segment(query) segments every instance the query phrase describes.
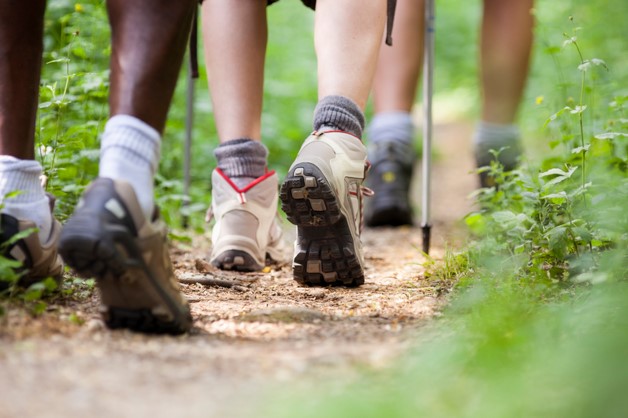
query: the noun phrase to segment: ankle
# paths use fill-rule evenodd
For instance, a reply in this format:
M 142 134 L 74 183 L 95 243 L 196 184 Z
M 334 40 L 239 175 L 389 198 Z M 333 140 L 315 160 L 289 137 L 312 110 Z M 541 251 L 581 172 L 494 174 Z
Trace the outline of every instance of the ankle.
M 262 176 L 266 173 L 268 149 L 261 142 L 246 138 L 240 138 L 225 142 L 215 149 L 214 154 L 217 160 L 218 168 L 238 187 L 243 187 L 249 184 L 254 180 Z
M 361 139 L 365 123 L 364 114 L 357 104 L 347 97 L 341 96 L 333 95 L 327 96 L 320 100 L 317 105 L 314 112 L 314 121 L 313 126 L 315 131 L 323 132 L 333 130 L 338 130 L 347 132 Z
M 370 123 L 367 130 L 368 134 L 368 143 L 375 144 L 393 142 L 405 145 L 413 145 L 415 134 L 415 129 L 412 116 L 409 112 L 398 111 L 377 113 L 373 118 Z
M 483 121 L 479 121 L 476 126 L 473 138 L 473 142 L 475 146 L 484 148 L 489 147 L 500 147 L 509 145 L 517 142 L 520 140 L 521 134 L 518 126 L 514 124 L 497 124 Z
M 127 181 L 133 187 L 143 212 L 146 217 L 150 219 L 154 211 L 154 176 L 158 165 L 160 154 L 160 144 L 161 136 L 157 131 L 144 122 L 134 117 L 126 115 L 116 115 L 109 120 L 105 128 L 101 144 L 101 159 L 99 169 L 99 176 L 114 179 Z

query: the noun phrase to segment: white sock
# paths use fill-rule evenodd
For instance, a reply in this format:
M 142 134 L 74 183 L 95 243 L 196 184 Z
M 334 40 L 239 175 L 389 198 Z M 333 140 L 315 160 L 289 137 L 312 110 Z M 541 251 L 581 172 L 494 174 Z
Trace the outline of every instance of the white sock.
M 101 141 L 99 176 L 107 178 L 123 180 L 131 184 L 138 198 L 141 207 L 148 220 L 152 217 L 154 210 L 154 177 L 158 164 L 160 156 L 161 135 L 153 128 L 144 122 L 132 116 L 124 115 L 116 115 L 107 122 Z
M 40 182 L 40 177 L 42 173 L 42 167 L 40 163 L 34 160 L 23 160 L 10 156 L 2 155 L 0 159 L 0 196 L 2 200 L 2 207 L 1 212 L 22 220 L 29 220 L 35 222 L 39 230 L 39 238 L 41 243 L 47 242 L 52 228 L 52 215 L 50 210 L 49 201 Z M 8 194 L 17 191 L 21 192 L 13 196 L 6 197 Z

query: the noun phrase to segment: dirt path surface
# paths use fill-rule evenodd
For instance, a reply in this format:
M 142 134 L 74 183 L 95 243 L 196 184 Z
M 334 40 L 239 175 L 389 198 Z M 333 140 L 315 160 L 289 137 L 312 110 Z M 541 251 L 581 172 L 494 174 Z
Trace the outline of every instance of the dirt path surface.
M 253 402 L 260 389 L 274 383 L 285 384 L 314 375 L 349 376 L 361 366 L 376 367 L 386 366 L 420 336 L 420 327 L 436 313 L 443 302 L 436 287 L 425 278 L 419 228 L 366 230 L 363 236 L 367 267 L 367 284 L 357 289 L 299 287 L 292 279 L 289 266 L 258 274 L 245 275 L 251 281 L 232 288 L 206 287 L 199 284 L 181 285 L 191 304 L 196 327 L 190 335 L 179 337 L 157 337 L 134 334 L 127 331 L 108 332 L 99 318 L 97 295 L 75 301 L 67 300 L 51 305 L 42 316 L 35 318 L 20 310 L 11 310 L 0 318 L 0 417 L 31 417 L 179 416 L 194 417 L 231 416 L 244 403 Z M 443 256 L 446 242 L 457 242 L 463 236 L 456 224 L 470 209 L 468 195 L 475 186 L 469 147 L 470 128 L 466 125 L 442 125 L 435 128 L 439 158 L 434 163 L 432 256 L 437 259 Z M 207 268 L 203 261 L 209 244 L 205 237 L 197 237 L 192 246 L 178 245 L 172 250 L 178 277 L 211 276 L 231 280 L 241 277 Z M 415 197 L 419 200 L 419 182 L 417 178 Z

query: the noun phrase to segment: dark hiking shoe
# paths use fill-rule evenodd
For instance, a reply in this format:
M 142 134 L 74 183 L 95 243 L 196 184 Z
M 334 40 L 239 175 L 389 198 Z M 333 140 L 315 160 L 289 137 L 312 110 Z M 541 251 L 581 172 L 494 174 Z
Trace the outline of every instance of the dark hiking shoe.
M 58 285 L 61 284 L 64 266 L 61 258 L 56 251 L 61 231 L 61 224 L 53 217 L 50 235 L 45 243 L 41 242 L 34 222 L 27 220 L 21 220 L 6 214 L 0 214 L 0 247 L 4 257 L 21 262 L 24 273 L 17 283 L 21 286 L 27 287 L 46 278 L 51 277 L 56 280 Z M 33 231 L 26 236 L 11 242 L 15 236 L 29 230 Z M 4 290 L 8 287 L 8 283 L 0 280 L 0 290 Z M 51 212 L 54 206 L 54 199 L 49 195 Z
M 156 216 L 150 223 L 144 216 L 132 187 L 126 182 L 99 177 L 86 190 L 74 213 L 64 227 L 58 247 L 63 258 L 81 277 L 96 277 L 101 297 L 103 317 L 110 328 L 127 328 L 139 332 L 180 334 L 190 329 L 192 321 L 187 301 L 179 290 L 168 253 L 166 225 Z
M 374 192 L 373 196 L 365 202 L 365 224 L 370 227 L 411 225 L 413 223 L 412 216 L 412 210 L 409 197 L 411 180 L 413 175 L 414 155 L 413 149 L 393 142 L 384 142 L 369 146 L 369 161 L 373 164 L 366 180 L 366 185 Z
M 360 235 L 362 220 L 362 201 L 363 191 L 362 184 L 366 169 L 366 150 L 360 139 L 345 132 L 326 132 L 312 134 L 304 143 L 281 188 L 280 195 L 283 209 L 287 215 L 289 221 L 297 226 L 297 235 L 293 265 L 293 277 L 299 284 L 326 286 L 332 285 L 357 286 L 364 283 L 364 263 Z

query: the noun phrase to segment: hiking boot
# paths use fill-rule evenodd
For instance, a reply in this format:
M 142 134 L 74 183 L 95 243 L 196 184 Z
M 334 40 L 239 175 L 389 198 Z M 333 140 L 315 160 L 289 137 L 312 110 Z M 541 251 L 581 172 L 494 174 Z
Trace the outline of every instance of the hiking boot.
M 219 168 L 212 173 L 212 203 L 206 220 L 217 219 L 212 231 L 212 251 L 210 257 L 210 263 L 219 269 L 249 272 L 262 270 L 267 263 L 281 262 L 284 258 L 285 246 L 283 239 L 283 232 L 277 221 L 278 185 L 277 175 L 272 171 L 252 182 L 244 188 L 239 188 Z
M 362 219 L 362 201 L 363 191 L 362 184 L 366 170 L 366 149 L 359 138 L 345 132 L 331 131 L 320 133 L 315 132 L 306 139 L 281 188 L 280 194 L 283 209 L 287 215 L 289 221 L 297 226 L 297 234 L 293 264 L 294 279 L 301 284 L 326 286 L 331 285 L 357 286 L 364 283 L 364 263 L 360 235 Z
M 25 287 L 49 277 L 53 278 L 60 286 L 62 279 L 64 266 L 61 258 L 57 252 L 57 246 L 61 230 L 61 225 L 53 216 L 51 232 L 46 242 L 42 243 L 37 232 L 37 226 L 33 221 L 19 219 L 7 214 L 0 214 L 0 245 L 4 257 L 18 261 L 22 263 L 20 270 L 24 272 L 18 281 L 18 285 Z M 18 233 L 24 233 L 28 230 L 33 231 L 26 236 L 18 239 L 14 242 L 10 242 Z M 7 288 L 8 283 L 0 280 L 0 291 Z M 54 198 L 49 195 L 51 213 L 54 207 Z
M 413 223 L 412 216 L 412 210 L 409 197 L 411 179 L 413 175 L 414 153 L 413 148 L 392 142 L 383 142 L 369 146 L 369 156 L 372 166 L 366 181 L 367 186 L 375 193 L 365 204 L 365 224 L 370 227 L 411 225 Z
M 492 148 L 499 152 L 499 149 L 489 144 L 483 145 L 475 145 L 474 154 L 477 168 L 488 167 L 490 166 L 491 162 L 495 160 L 501 164 L 504 172 L 512 171 L 516 168 L 522 152 L 520 141 L 515 141 L 507 147 L 504 147 L 499 153 L 496 160 L 494 155 L 490 152 Z M 495 179 L 490 174 L 489 169 L 479 171 L 480 186 L 484 188 L 495 187 Z
M 126 182 L 99 177 L 86 190 L 74 213 L 64 227 L 59 246 L 62 257 L 81 277 L 96 277 L 101 297 L 103 317 L 109 328 L 128 328 L 134 331 L 177 334 L 185 332 L 191 327 L 192 321 L 187 300 L 180 292 L 173 271 L 168 252 L 166 225 L 158 218 L 158 210 L 151 221 L 144 216 L 132 186 Z

